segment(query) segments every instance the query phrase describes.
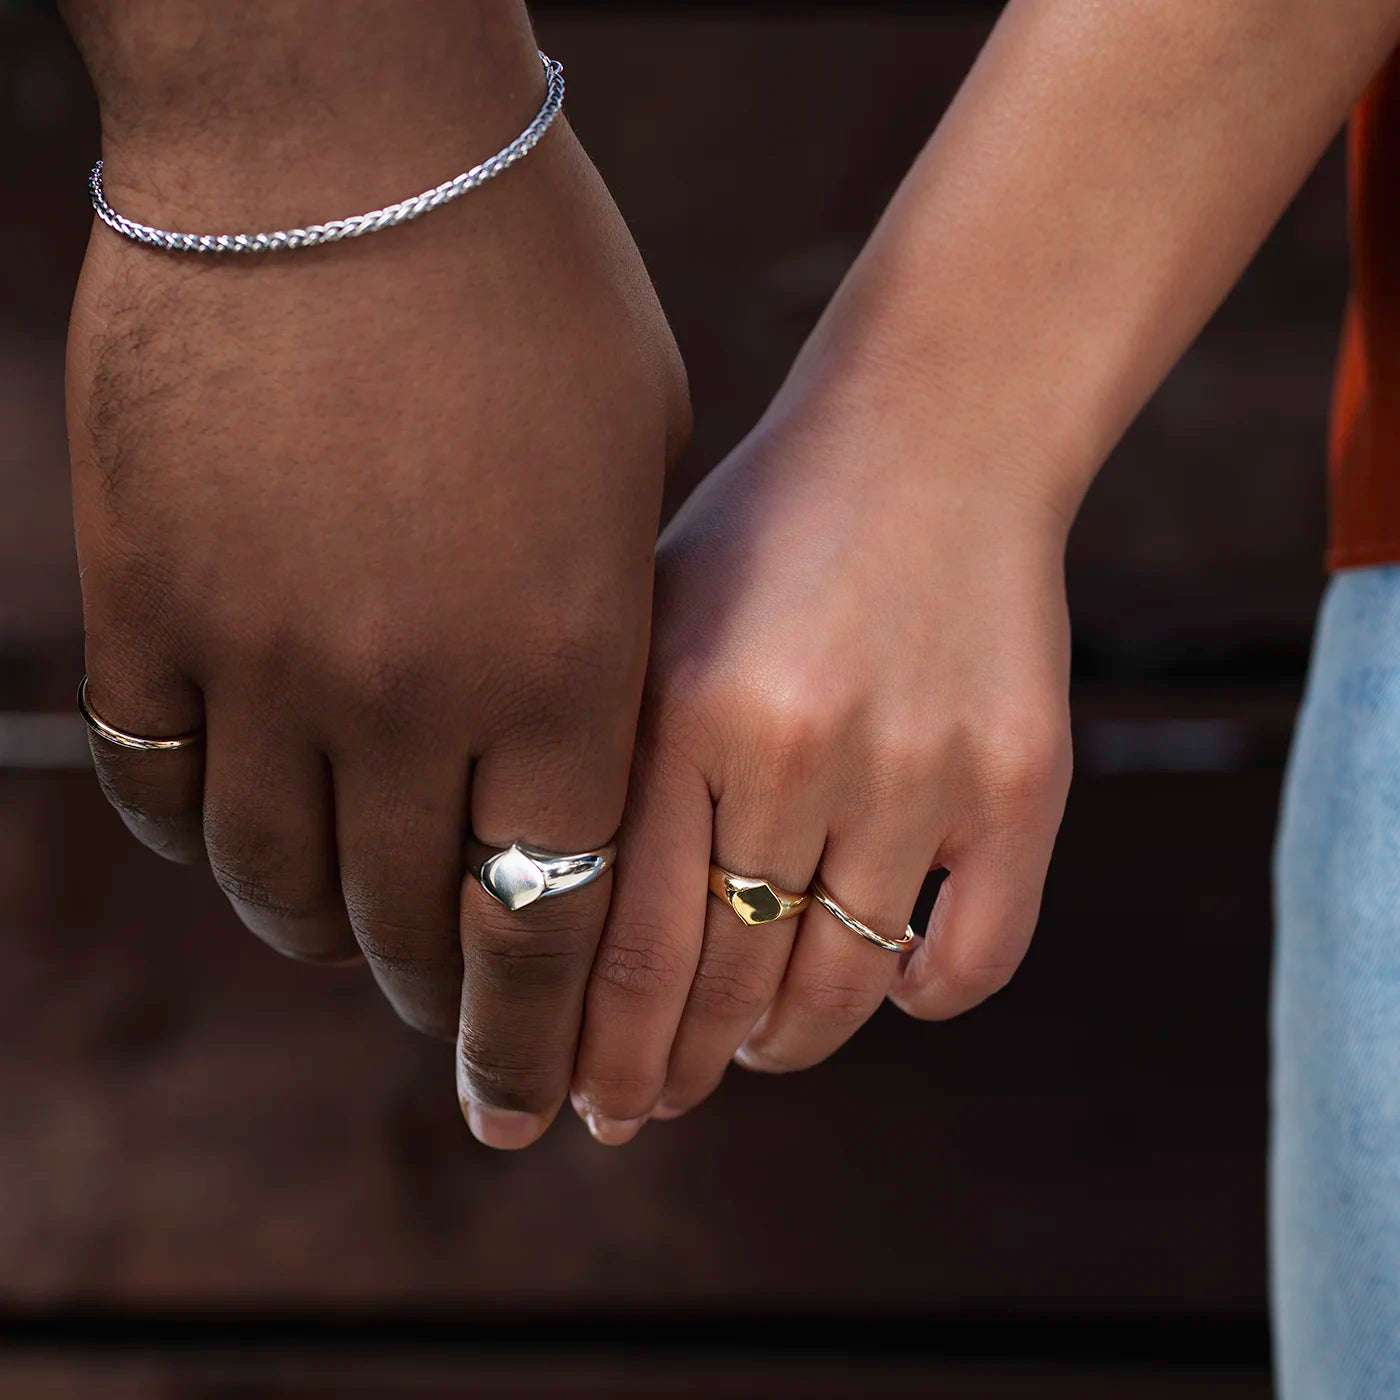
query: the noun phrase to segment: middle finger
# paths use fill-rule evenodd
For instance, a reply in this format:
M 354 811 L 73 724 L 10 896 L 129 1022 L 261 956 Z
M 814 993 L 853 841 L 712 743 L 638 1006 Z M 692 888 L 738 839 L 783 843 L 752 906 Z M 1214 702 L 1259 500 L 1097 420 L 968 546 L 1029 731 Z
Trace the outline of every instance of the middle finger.
M 793 918 L 750 926 L 722 898 L 710 897 L 701 955 L 669 1060 L 665 1088 L 653 1116 L 671 1119 L 697 1105 L 717 1087 L 737 1049 L 778 993 L 801 920 Z M 735 874 L 760 878 L 787 894 L 805 894 L 820 860 L 826 835 L 822 796 L 812 788 L 779 792 L 747 782 L 728 787 L 715 806 L 714 859 L 719 866 Z
M 546 1130 L 566 1094 L 574 1064 L 588 976 L 611 892 L 611 872 L 590 883 L 509 909 L 488 892 L 476 874 L 467 875 L 460 894 L 461 942 L 464 965 L 458 1036 L 458 1093 L 472 1133 L 488 1146 L 510 1150 L 528 1146 Z M 615 745 L 552 737 L 530 744 L 500 744 L 480 757 L 471 784 L 472 831 L 483 846 L 502 851 L 516 842 L 539 851 L 569 856 L 603 848 L 614 838 L 626 780 L 626 753 Z

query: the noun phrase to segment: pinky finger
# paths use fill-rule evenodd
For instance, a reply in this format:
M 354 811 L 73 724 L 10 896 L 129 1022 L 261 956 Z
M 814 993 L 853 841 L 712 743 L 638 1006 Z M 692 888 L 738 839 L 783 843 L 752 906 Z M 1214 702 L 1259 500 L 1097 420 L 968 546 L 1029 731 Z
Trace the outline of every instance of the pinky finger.
M 958 858 L 947 858 L 948 874 L 938 893 L 927 936 L 905 964 L 889 998 L 908 1015 L 927 1020 L 946 1020 L 972 1008 L 1006 986 L 1024 958 L 1037 922 L 1053 840 L 1027 834 L 1012 841 L 988 843 Z
M 204 855 L 201 809 L 204 769 L 204 743 L 168 750 L 133 750 L 105 736 L 89 721 L 89 741 L 97 777 L 105 795 L 134 836 L 155 853 L 181 863 L 197 863 Z M 84 682 L 88 712 L 120 733 L 157 737 L 181 735 L 201 729 L 203 705 L 198 690 L 173 668 L 124 666 L 108 667 L 100 660 L 94 664 L 90 680 Z

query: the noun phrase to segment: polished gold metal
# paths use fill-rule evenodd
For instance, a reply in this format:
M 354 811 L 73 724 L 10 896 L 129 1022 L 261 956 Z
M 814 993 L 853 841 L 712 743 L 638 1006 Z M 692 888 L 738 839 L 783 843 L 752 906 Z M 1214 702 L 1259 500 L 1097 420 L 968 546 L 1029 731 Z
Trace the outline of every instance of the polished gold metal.
M 761 878 L 737 875 L 712 862 L 709 875 L 709 888 L 714 895 L 727 903 L 739 919 L 747 925 L 754 926 L 769 924 L 798 916 L 810 903 L 810 894 L 786 891 Z
M 185 734 L 166 738 L 156 738 L 134 735 L 118 729 L 108 723 L 94 712 L 88 700 L 89 677 L 84 673 L 78 688 L 77 703 L 81 714 L 89 729 L 107 742 L 126 749 L 142 751 L 167 751 L 188 748 L 200 742 L 203 736 L 202 728 Z
M 853 916 L 838 903 L 818 880 L 813 884 L 812 895 L 818 904 L 846 927 L 867 941 L 886 951 L 900 953 L 912 944 L 916 936 L 912 926 L 907 926 L 903 935 L 897 939 L 886 938 Z

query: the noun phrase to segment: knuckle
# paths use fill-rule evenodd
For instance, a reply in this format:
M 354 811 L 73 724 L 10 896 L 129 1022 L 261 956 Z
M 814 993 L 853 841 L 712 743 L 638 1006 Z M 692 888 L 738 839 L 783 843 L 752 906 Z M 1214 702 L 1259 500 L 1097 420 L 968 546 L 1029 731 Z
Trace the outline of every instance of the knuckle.
M 137 771 L 129 771 L 124 767 L 118 774 L 104 761 L 105 755 L 99 755 L 96 770 L 99 786 L 109 804 L 125 818 L 158 824 L 166 824 L 185 816 L 186 811 L 166 785 Z
M 257 911 L 291 921 L 308 921 L 323 915 L 328 905 L 322 891 L 296 888 L 267 871 L 248 864 L 234 863 L 211 855 L 210 865 L 216 884 L 230 900 Z
M 950 957 L 943 962 L 939 979 L 953 1003 L 961 1009 L 969 1009 L 1002 990 L 1009 984 L 1018 968 L 1020 960 L 991 960 L 965 954 Z
M 753 1016 L 762 1011 L 772 999 L 772 990 L 765 980 L 755 974 L 751 965 L 737 958 L 716 954 L 704 956 L 696 971 L 690 994 L 690 1008 L 705 1018 L 726 1021 Z
M 936 781 L 946 762 L 946 755 L 942 736 L 935 727 L 911 719 L 891 726 L 880 736 L 877 749 L 880 757 L 880 767 L 888 776 L 892 784 L 901 784 L 909 790 L 923 790 Z
M 745 789 L 759 801 L 779 801 L 794 794 L 808 791 L 827 768 L 830 749 L 824 742 L 818 741 L 810 734 L 775 727 L 762 742 L 753 744 L 745 772 Z
M 359 953 L 340 915 L 328 904 L 303 911 L 291 908 L 266 892 L 252 891 L 255 897 L 247 898 L 233 892 L 228 883 L 218 880 L 243 924 L 263 942 L 282 956 L 298 962 L 326 966 L 345 965 L 358 959 Z
M 551 638 L 548 645 L 540 643 L 513 652 L 509 666 L 482 680 L 484 706 L 492 714 L 499 737 L 514 736 L 530 739 L 573 735 L 577 731 L 581 714 L 612 707 L 629 667 L 618 660 L 635 649 L 630 638 L 608 636 L 604 627 L 595 635 L 579 635 L 575 618 L 563 617 L 537 622 L 531 630 L 539 636 Z
M 369 966 L 396 1015 L 405 1025 L 429 1038 L 450 1043 L 457 1036 L 461 1000 L 462 962 L 455 923 L 450 920 L 387 915 L 381 910 L 370 911 L 351 905 L 348 910 L 350 923 L 360 955 Z
M 566 911 L 552 912 L 544 901 L 519 914 L 489 912 L 470 921 L 462 944 L 465 956 L 493 981 L 504 981 L 524 991 L 547 991 L 574 980 L 593 949 L 593 936 Z
M 355 951 L 339 944 L 313 940 L 279 939 L 276 943 L 263 939 L 277 952 L 290 960 L 314 966 L 332 967 L 343 966 L 356 962 Z
M 662 663 L 650 684 L 648 714 L 661 716 L 660 739 L 663 749 L 681 758 L 699 753 L 724 753 L 743 765 L 742 783 L 754 796 L 785 794 L 809 788 L 829 766 L 832 753 L 850 730 L 853 712 L 829 682 L 823 686 L 796 676 L 771 676 L 760 687 L 694 656 Z
M 445 1044 L 452 1044 L 457 1038 L 459 1027 L 456 1017 L 425 1008 L 390 1002 L 393 1012 L 407 1028 L 428 1039 Z
M 664 1118 L 678 1117 L 695 1109 L 716 1092 L 723 1081 L 723 1071 L 717 1074 L 711 1069 L 703 1071 L 682 1068 L 670 1074 L 661 1096 Z
M 695 656 L 685 654 L 678 656 L 654 655 L 646 682 L 648 709 L 666 715 L 670 722 L 721 709 L 723 702 L 714 672 Z
M 328 906 L 305 913 L 291 911 L 270 899 L 259 901 L 228 894 L 234 910 L 244 925 L 264 943 L 280 955 L 296 962 L 325 966 L 342 966 L 358 961 L 360 954 L 344 924 Z
M 943 753 L 935 736 L 919 729 L 902 727 L 888 730 L 868 742 L 868 761 L 861 765 L 852 784 L 856 798 L 866 811 L 889 809 L 905 813 L 926 814 L 940 789 L 945 774 Z
M 356 603 L 330 625 L 313 629 L 309 619 L 280 610 L 244 643 L 243 663 L 271 700 L 286 695 L 317 713 L 341 741 L 361 743 L 366 732 L 372 732 L 381 746 L 430 729 L 460 708 L 461 696 L 451 664 L 441 649 L 435 650 L 426 624 L 412 622 L 411 608 L 388 592 L 371 604 Z
M 330 678 L 338 704 L 357 729 L 371 728 L 377 733 L 391 738 L 401 736 L 411 719 L 435 712 L 441 706 L 435 686 L 436 668 L 403 640 L 389 643 L 377 639 L 347 643 L 329 664 Z
M 1025 714 L 1015 723 L 1003 722 L 983 737 L 979 765 L 984 786 L 998 806 L 1019 808 L 1040 806 L 1052 798 L 1060 797 L 1068 786 L 1070 759 L 1068 735 L 1064 726 L 1048 721 L 1044 714 Z
M 406 974 L 424 977 L 438 975 L 460 980 L 461 962 L 456 929 L 450 925 L 425 922 L 391 920 L 380 916 L 352 912 L 351 923 L 362 954 L 372 967 L 389 974 Z
M 514 1055 L 500 1038 L 484 1036 L 465 1024 L 457 1035 L 458 1085 L 459 1099 L 465 1111 L 468 1101 L 506 1110 L 520 1112 L 537 1112 L 551 1106 L 556 1096 L 555 1076 L 540 1062 L 531 1058 L 527 1047 Z
M 664 929 L 633 920 L 616 923 L 597 950 L 592 973 L 595 981 L 630 998 L 649 999 L 662 996 L 679 986 L 686 972 L 685 961 Z
M 157 855 L 175 863 L 190 865 L 198 863 L 204 854 L 198 831 L 197 821 L 191 817 L 153 812 L 104 787 L 104 795 L 131 834 L 143 845 Z
M 197 839 L 186 831 L 183 823 L 146 819 L 134 819 L 125 813 L 120 813 L 127 828 L 137 840 L 155 855 L 174 864 L 192 866 L 200 863 L 203 853 Z
M 359 690 L 374 717 L 381 720 L 386 714 L 398 714 L 412 707 L 421 697 L 428 683 L 429 668 L 401 647 L 393 652 L 381 649 L 372 650 L 361 659 Z
M 647 786 L 633 785 L 643 800 L 651 790 L 696 773 L 705 756 L 721 752 L 730 723 L 722 719 L 713 720 L 687 698 L 678 699 L 666 693 L 668 683 L 648 680 L 647 702 L 643 705 L 635 738 L 633 769 L 638 778 L 645 777 Z
M 825 760 L 830 749 L 838 743 L 847 726 L 846 709 L 828 681 L 825 685 L 804 681 L 799 677 L 766 688 L 758 702 L 756 716 L 763 739 L 765 754 L 771 754 L 774 761 L 783 766 L 789 777 L 804 777 Z
M 283 833 L 241 819 L 238 823 L 215 814 L 206 821 L 205 837 L 210 866 L 216 884 L 235 905 L 290 923 L 310 923 L 323 919 L 335 907 L 323 879 L 305 869 L 291 853 Z
M 655 1104 L 662 1086 L 661 1076 L 649 1074 L 640 1069 L 609 1065 L 604 1067 L 593 1065 L 579 1077 L 576 1087 L 577 1096 L 593 1109 L 613 1118 L 635 1118 L 647 1114 Z
M 817 970 L 801 980 L 794 988 L 794 997 L 802 1007 L 806 1017 L 828 1028 L 839 1030 L 854 1029 L 866 1020 L 878 1002 L 878 996 L 869 987 L 839 968 Z

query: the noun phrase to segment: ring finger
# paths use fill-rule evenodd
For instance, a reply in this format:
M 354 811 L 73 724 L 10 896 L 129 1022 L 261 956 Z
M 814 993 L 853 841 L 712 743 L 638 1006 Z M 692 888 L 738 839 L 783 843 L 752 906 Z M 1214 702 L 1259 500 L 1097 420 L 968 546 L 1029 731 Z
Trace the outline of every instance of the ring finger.
M 717 1087 L 735 1053 L 780 990 L 799 926 L 798 918 L 748 925 L 725 900 L 713 896 L 708 903 L 701 955 L 670 1056 L 665 1087 L 653 1117 L 672 1118 L 697 1105 Z M 722 794 L 715 810 L 714 860 L 721 868 L 737 875 L 759 878 L 787 895 L 807 891 L 819 862 L 826 833 L 819 793 L 809 790 L 776 807 L 771 793 L 732 788 Z M 760 903 L 768 897 L 759 889 Z
M 458 930 L 458 906 L 464 861 L 461 836 L 467 825 L 468 746 L 464 736 L 423 733 L 406 743 L 385 742 L 339 760 L 335 775 L 336 818 L 341 883 L 346 907 L 356 939 L 383 993 L 403 1021 L 435 1039 L 455 1040 L 461 996 L 462 960 Z
M 211 693 L 205 782 L 204 838 L 214 877 L 246 927 L 283 955 L 312 962 L 347 962 L 358 957 L 337 882 L 330 773 L 325 756 L 269 696 L 225 685 Z
M 873 1014 L 894 984 L 903 960 L 899 953 L 870 942 L 815 902 L 803 916 L 793 953 L 775 1001 L 740 1048 L 735 1059 L 746 1068 L 773 1073 L 810 1068 L 834 1052 Z M 907 823 L 832 832 L 817 877 L 839 908 L 889 942 L 903 943 L 909 919 L 938 845 L 930 828 Z

